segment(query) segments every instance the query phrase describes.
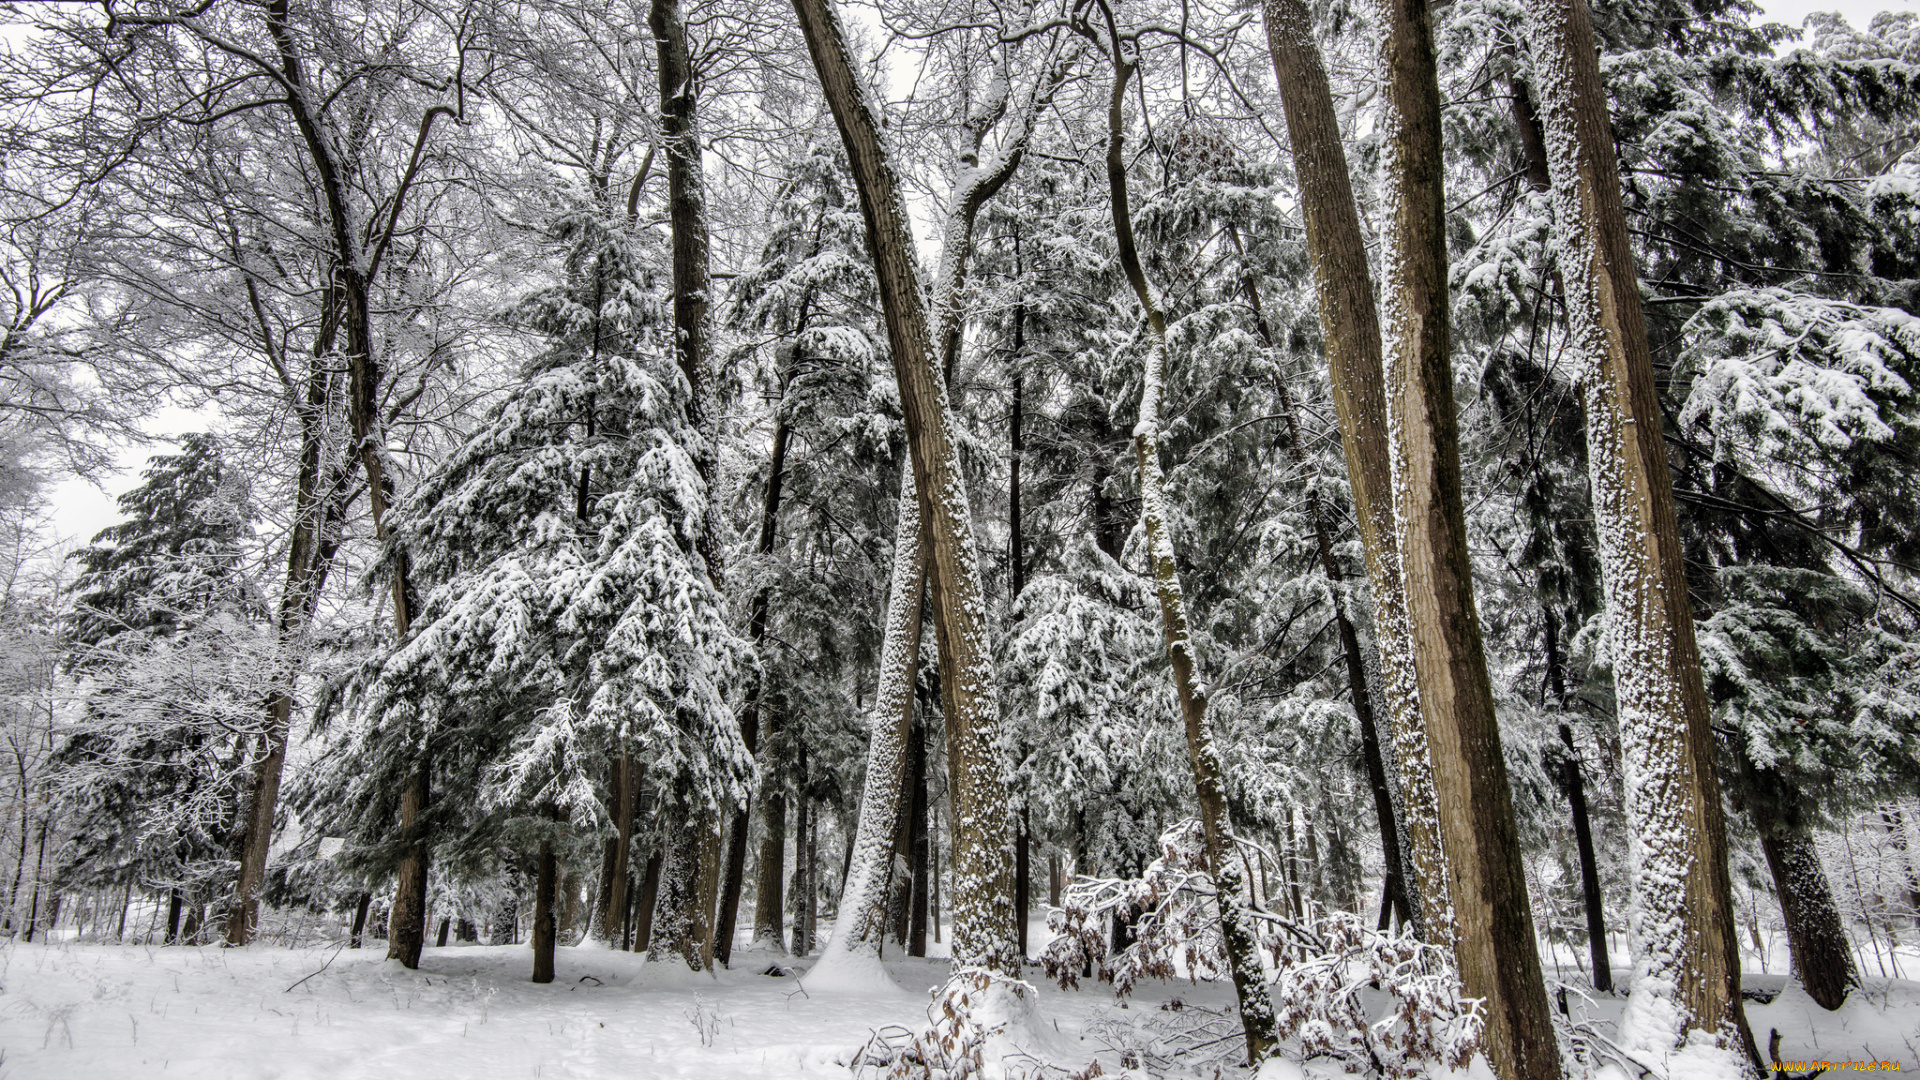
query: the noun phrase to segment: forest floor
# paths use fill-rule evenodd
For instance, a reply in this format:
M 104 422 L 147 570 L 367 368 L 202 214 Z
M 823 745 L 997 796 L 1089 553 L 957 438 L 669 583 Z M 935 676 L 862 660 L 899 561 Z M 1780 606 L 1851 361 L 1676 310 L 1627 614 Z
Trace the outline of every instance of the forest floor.
M 111 1080 L 124 1077 L 293 1078 L 712 1078 L 848 1077 L 870 1038 L 889 1025 L 925 1028 L 931 989 L 945 978 L 944 959 L 890 959 L 884 964 L 895 985 L 807 991 L 804 978 L 763 974 L 776 958 L 759 950 L 737 953 L 733 969 L 710 976 L 604 949 L 560 948 L 554 984 L 533 985 L 527 946 L 463 946 L 427 950 L 418 972 L 384 962 L 383 942 L 361 950 L 131 946 L 60 942 L 0 945 L 0 1080 Z M 1097 1059 L 1108 1077 L 1150 1075 L 1124 1067 L 1123 1048 L 1163 1046 L 1229 1003 L 1228 988 L 1179 982 L 1143 984 L 1124 1006 L 1102 985 L 1061 992 L 1036 969 L 1038 1051 L 1051 1064 L 1078 1071 Z M 1749 1018 L 1763 1049 L 1771 1030 L 1780 1030 L 1782 1059 L 1898 1062 L 1909 1075 L 1920 1070 L 1920 982 L 1871 978 L 1839 1013 L 1824 1013 L 1791 986 L 1768 1004 L 1749 1002 Z M 1608 1028 L 1622 1005 L 1613 997 L 1584 1002 L 1575 994 L 1571 1009 Z M 1782 991 L 1783 977 L 1753 974 L 1746 981 L 1755 990 Z M 1287 1069 L 1287 1076 L 1340 1075 Z

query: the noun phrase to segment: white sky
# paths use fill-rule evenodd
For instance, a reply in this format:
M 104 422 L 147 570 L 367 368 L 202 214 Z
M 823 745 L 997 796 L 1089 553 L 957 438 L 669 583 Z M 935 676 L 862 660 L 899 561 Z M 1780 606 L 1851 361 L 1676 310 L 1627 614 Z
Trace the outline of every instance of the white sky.
M 173 446 L 155 445 L 120 449 L 121 470 L 98 485 L 78 479 L 65 479 L 50 488 L 49 509 L 54 530 L 61 541 L 84 543 L 98 531 L 118 521 L 116 498 L 136 486 L 148 456 L 169 451 Z M 1864 30 L 1878 11 L 1920 9 L 1920 0 L 1764 0 L 1760 5 L 1769 20 L 1799 28 L 1811 12 L 1838 11 L 1854 26 Z M 206 429 L 211 424 L 208 417 L 171 406 L 154 415 L 148 430 L 161 435 L 178 435 Z

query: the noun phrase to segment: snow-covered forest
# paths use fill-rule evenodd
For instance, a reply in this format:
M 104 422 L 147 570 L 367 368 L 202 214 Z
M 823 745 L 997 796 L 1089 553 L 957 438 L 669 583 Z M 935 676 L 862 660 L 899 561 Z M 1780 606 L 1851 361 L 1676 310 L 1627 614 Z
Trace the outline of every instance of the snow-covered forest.
M 0 1077 L 504 1076 L 1717 1080 L 1920 1068 L 1920 13 L 1771 23 L 1751 0 L 106 0 L 0 6 Z M 118 495 L 116 523 L 72 540 L 76 478 Z

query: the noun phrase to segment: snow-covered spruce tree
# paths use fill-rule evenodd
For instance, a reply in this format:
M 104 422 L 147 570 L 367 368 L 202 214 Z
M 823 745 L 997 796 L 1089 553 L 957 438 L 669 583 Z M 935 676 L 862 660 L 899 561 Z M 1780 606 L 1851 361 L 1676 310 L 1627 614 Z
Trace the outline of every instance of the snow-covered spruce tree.
M 411 758 L 393 741 L 416 724 L 427 733 L 438 791 L 432 838 L 441 844 L 467 845 L 499 825 L 494 815 L 533 820 L 553 814 L 577 827 L 603 826 L 605 763 L 631 753 L 656 791 L 675 785 L 710 813 L 738 803 L 753 772 L 727 698 L 749 653 L 727 622 L 725 604 L 704 572 L 695 542 L 709 506 L 689 451 L 688 392 L 666 343 L 669 331 L 647 256 L 620 222 L 581 206 L 560 215 L 552 231 L 564 272 L 562 282 L 523 299 L 511 316 L 549 341 L 513 389 L 395 511 L 395 532 L 406 539 L 425 591 L 415 631 L 369 672 L 359 708 L 368 721 L 349 734 L 335 766 L 342 831 L 363 845 L 355 859 L 376 866 L 392 855 L 372 840 L 392 773 Z
M 897 405 L 873 397 L 880 360 L 873 331 L 878 303 L 844 159 L 823 131 L 802 144 L 791 160 L 757 261 L 732 282 L 725 312 L 726 325 L 752 342 L 736 351 L 732 366 L 771 410 L 764 476 L 741 488 L 753 501 L 741 510 L 756 519 L 750 554 L 732 560 L 728 588 L 745 601 L 747 634 L 761 654 L 762 674 L 752 689 L 743 731 L 756 741 L 761 776 L 752 939 L 782 951 L 787 794 L 792 758 L 787 731 L 803 724 L 806 717 L 836 711 L 829 703 L 843 697 L 838 671 L 823 670 L 820 661 L 849 651 L 839 639 L 847 595 L 832 599 L 836 584 L 851 582 L 858 558 L 837 572 L 822 570 L 818 554 L 838 547 L 839 530 L 817 528 L 822 521 L 871 521 L 875 507 L 840 512 L 832 504 L 864 488 L 857 474 L 881 475 L 898 434 Z M 715 954 L 724 963 L 733 928 L 725 904 L 742 889 L 747 820 L 742 810 L 732 821 Z M 814 639 L 807 664 L 796 651 L 802 636 Z M 771 628 L 788 648 L 763 649 Z M 814 446 L 842 448 L 835 454 L 807 453 Z
M 267 718 L 258 705 L 285 678 L 247 562 L 254 513 L 245 484 L 229 472 L 213 435 L 184 436 L 180 453 L 152 458 L 141 485 L 118 500 L 126 521 L 103 530 L 71 558 L 81 567 L 68 592 L 67 667 L 79 680 L 83 706 L 62 734 L 55 759 L 61 794 L 76 837 L 60 872 L 65 879 L 84 886 L 129 885 L 168 892 L 195 909 L 225 899 L 231 884 L 247 775 Z

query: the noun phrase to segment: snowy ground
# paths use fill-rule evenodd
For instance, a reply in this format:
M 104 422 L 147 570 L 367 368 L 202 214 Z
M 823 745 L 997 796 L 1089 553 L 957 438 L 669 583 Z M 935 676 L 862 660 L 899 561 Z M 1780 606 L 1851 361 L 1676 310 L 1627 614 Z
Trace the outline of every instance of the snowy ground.
M 924 1026 L 929 990 L 944 978 L 944 960 L 889 960 L 886 968 L 899 987 L 807 992 L 804 979 L 760 975 L 771 959 L 760 952 L 737 956 L 734 969 L 711 977 L 605 950 L 561 948 L 553 985 L 532 985 L 526 946 L 429 948 L 417 973 L 383 962 L 384 950 L 280 949 L 160 948 L 64 943 L 0 945 L 0 1078 L 82 1080 L 169 1075 L 199 1078 L 669 1078 L 846 1077 L 860 1047 L 884 1025 Z M 1920 1069 L 1920 982 L 1873 979 L 1839 1014 L 1825 1014 L 1791 987 L 1769 1004 L 1750 1003 L 1749 1017 L 1763 1045 L 1772 1029 L 1781 1031 L 1783 1059 L 1899 1061 L 1908 1073 Z M 1170 1002 L 1219 1007 L 1228 997 L 1224 988 L 1176 983 L 1144 987 L 1124 1011 L 1101 986 L 1068 993 L 1054 989 L 1033 972 L 1049 1059 L 1077 1069 L 1099 1057 L 1109 1076 L 1126 1074 L 1111 1046 L 1117 1031 L 1171 1023 L 1198 1011 L 1162 1009 Z M 1590 1010 L 1603 1027 L 1618 1014 L 1620 1001 L 1602 998 Z M 1758 989 L 1779 989 L 1785 980 L 1755 973 L 1747 982 Z

